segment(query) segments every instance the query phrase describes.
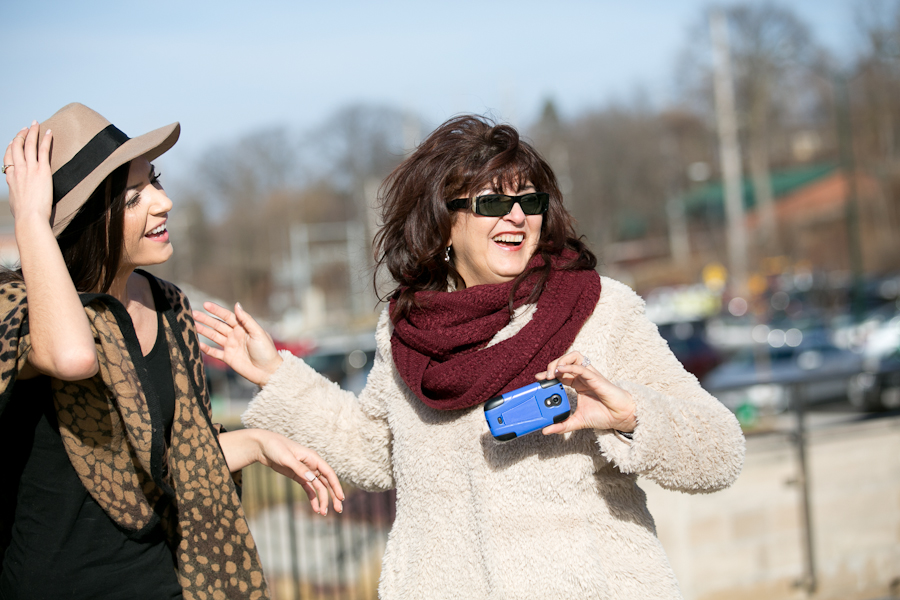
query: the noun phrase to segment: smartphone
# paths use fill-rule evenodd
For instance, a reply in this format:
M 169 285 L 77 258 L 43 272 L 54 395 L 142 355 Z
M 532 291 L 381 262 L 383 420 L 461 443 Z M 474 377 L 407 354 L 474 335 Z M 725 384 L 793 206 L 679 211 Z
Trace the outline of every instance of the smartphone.
M 563 421 L 570 416 L 570 404 L 562 385 L 556 378 L 533 383 L 490 399 L 484 405 L 484 413 L 493 437 L 499 441 L 507 441 L 543 428 L 548 425 Z

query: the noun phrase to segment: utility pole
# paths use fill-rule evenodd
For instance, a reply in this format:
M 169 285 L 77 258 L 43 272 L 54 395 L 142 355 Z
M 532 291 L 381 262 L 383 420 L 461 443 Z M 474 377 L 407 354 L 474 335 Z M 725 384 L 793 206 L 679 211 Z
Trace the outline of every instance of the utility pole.
M 720 9 L 714 9 L 710 15 L 710 28 L 714 54 L 714 82 L 716 113 L 724 189 L 729 267 L 734 295 L 747 297 L 747 238 L 743 204 L 741 156 L 738 141 L 738 135 L 732 79 L 727 24 L 725 16 Z
M 847 79 L 835 69 L 832 75 L 835 98 L 835 110 L 841 167 L 846 183 L 845 222 L 847 236 L 849 260 L 853 279 L 851 294 L 851 311 L 856 322 L 861 322 L 864 310 L 863 299 L 863 263 L 860 233 L 857 182 L 853 148 L 852 129 L 850 114 L 849 87 Z
M 690 248 L 688 227 L 683 196 L 679 194 L 672 194 L 666 202 L 666 210 L 669 233 L 669 239 L 670 253 L 675 264 L 679 268 L 686 269 L 690 264 Z

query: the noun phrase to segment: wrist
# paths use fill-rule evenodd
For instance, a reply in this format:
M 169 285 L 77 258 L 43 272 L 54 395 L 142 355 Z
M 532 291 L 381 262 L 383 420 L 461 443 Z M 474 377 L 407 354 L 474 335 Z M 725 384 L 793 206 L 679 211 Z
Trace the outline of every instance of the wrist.
M 247 429 L 246 430 L 251 451 L 249 452 L 251 461 L 250 464 L 258 462 L 264 464 L 265 456 L 264 450 L 265 444 L 265 437 L 268 432 L 264 430 L 255 428 Z
M 280 354 L 276 353 L 275 357 L 271 360 L 265 369 L 262 369 L 263 375 L 257 383 L 260 387 L 264 387 L 268 382 L 271 377 L 280 367 L 284 361 Z
M 26 212 L 23 214 L 21 210 L 15 215 L 14 222 L 14 228 L 17 233 L 21 232 L 29 235 L 33 235 L 37 232 L 46 230 L 52 234 L 52 229 L 48 217 L 36 212 Z
M 632 415 L 630 418 L 621 420 L 615 429 L 623 433 L 633 433 L 636 427 L 637 423 L 635 418 Z
M 626 413 L 624 410 L 615 429 L 620 432 L 625 433 L 633 433 L 637 425 L 637 420 L 635 414 L 635 403 L 633 397 L 629 392 L 625 391 L 627 398 L 627 404 L 629 408 Z
M 229 469 L 233 473 L 257 462 L 264 462 L 265 458 L 264 448 L 266 431 L 258 429 L 240 429 L 233 431 L 225 432 L 219 435 L 219 441 Z

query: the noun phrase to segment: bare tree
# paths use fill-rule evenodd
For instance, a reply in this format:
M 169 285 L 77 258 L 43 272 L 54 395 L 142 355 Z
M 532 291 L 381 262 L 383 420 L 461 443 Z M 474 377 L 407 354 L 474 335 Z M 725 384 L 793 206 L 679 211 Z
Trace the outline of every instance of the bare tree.
M 862 151 L 883 162 L 894 162 L 898 152 L 896 140 L 898 132 L 900 107 L 900 4 L 896 0 L 891 2 L 870 0 L 859 4 L 856 9 L 856 23 L 863 50 L 859 58 L 856 70 L 863 92 L 864 103 L 857 112 L 857 122 L 862 124 Z
M 770 3 L 743 2 L 723 8 L 729 24 L 730 53 L 734 72 L 736 101 L 742 143 L 746 145 L 747 169 L 752 180 L 756 207 L 760 217 L 760 235 L 757 243 L 762 254 L 778 254 L 783 250 L 776 223 L 771 175 L 772 165 L 788 165 L 799 157 L 797 140 L 803 135 L 820 143 L 824 137 L 832 140 L 832 115 L 823 113 L 822 107 L 830 91 L 825 80 L 816 73 L 816 64 L 822 53 L 806 25 L 788 8 Z M 703 28 L 709 17 L 705 15 L 691 31 L 690 40 L 683 51 L 679 68 L 679 86 L 683 102 L 692 106 L 701 114 L 712 114 L 711 54 L 710 41 Z M 818 150 L 817 146 L 804 157 L 811 159 Z
M 196 163 L 194 183 L 200 187 L 216 209 L 238 205 L 252 205 L 263 201 L 268 194 L 277 190 L 295 186 L 303 183 L 297 175 L 303 171 L 299 169 L 296 136 L 284 128 L 269 128 L 247 135 L 233 142 L 212 147 L 205 152 Z
M 799 69 L 804 69 L 816 50 L 807 26 L 791 11 L 769 3 L 733 5 L 727 12 L 731 33 L 731 52 L 736 69 L 738 97 L 742 102 L 745 115 L 749 150 L 749 165 L 762 227 L 762 244 L 775 254 L 780 252 L 774 208 L 770 171 L 770 156 L 771 130 L 779 110 L 788 111 L 794 97 L 792 93 Z

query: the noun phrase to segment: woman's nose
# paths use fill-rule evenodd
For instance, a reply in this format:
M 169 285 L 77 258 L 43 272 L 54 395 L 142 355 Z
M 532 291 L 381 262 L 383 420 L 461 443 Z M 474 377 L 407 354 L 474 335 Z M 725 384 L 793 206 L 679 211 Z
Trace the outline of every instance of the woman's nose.
M 155 196 L 154 208 L 156 213 L 160 214 L 168 212 L 172 209 L 173 203 L 164 190 L 157 190 Z
M 526 216 L 519 203 L 515 202 L 510 212 L 506 215 L 505 219 L 517 224 L 522 224 L 525 220 Z

